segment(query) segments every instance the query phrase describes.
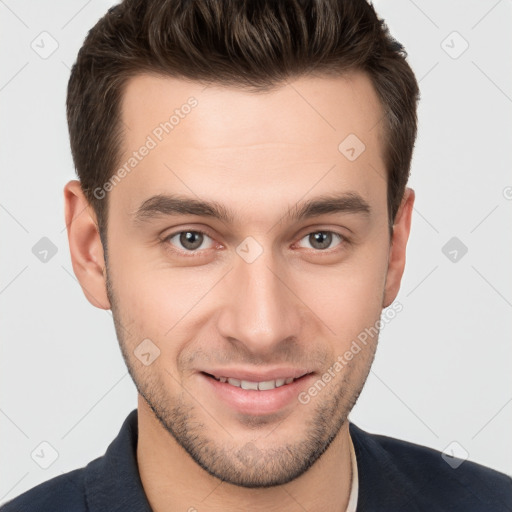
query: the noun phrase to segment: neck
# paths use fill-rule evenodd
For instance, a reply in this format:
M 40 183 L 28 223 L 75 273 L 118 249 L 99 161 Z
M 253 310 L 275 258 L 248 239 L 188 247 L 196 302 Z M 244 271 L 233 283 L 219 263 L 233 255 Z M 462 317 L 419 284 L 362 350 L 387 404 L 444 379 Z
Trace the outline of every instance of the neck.
M 271 512 L 279 510 L 281 512 L 305 510 L 312 511 L 339 512 L 345 510 L 348 504 L 351 480 L 350 439 L 347 421 L 321 458 L 305 473 L 296 479 L 286 484 L 274 487 L 253 489 L 240 487 L 224 482 L 212 476 L 199 466 L 161 425 L 140 395 L 138 401 L 138 428 L 137 461 L 143 487 L 153 512 L 173 510 L 191 511 L 196 510 L 213 512 L 218 511 L 229 512 L 242 509 L 246 510 Z

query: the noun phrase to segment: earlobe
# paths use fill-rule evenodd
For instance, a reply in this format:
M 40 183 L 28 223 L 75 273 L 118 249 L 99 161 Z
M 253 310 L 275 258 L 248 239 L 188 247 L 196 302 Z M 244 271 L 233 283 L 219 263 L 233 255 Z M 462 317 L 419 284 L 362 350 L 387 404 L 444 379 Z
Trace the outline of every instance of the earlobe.
M 396 216 L 395 220 L 390 248 L 388 266 L 382 307 L 385 308 L 392 304 L 398 294 L 405 266 L 406 258 L 406 250 L 411 224 L 411 220 L 415 197 L 414 189 L 406 188 L 401 204 Z
M 94 306 L 103 309 L 110 309 L 110 303 L 107 297 L 105 263 L 103 249 L 98 229 L 96 216 L 93 209 L 84 195 L 79 181 L 72 180 L 64 186 L 65 216 L 71 258 L 74 272 L 88 301 Z

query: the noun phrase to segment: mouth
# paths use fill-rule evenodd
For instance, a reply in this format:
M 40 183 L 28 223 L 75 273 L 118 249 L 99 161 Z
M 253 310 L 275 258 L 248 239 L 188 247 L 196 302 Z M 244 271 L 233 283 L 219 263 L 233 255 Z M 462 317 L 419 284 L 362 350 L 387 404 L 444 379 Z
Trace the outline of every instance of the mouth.
M 316 373 L 296 370 L 284 370 L 257 374 L 249 371 L 238 371 L 226 369 L 226 371 L 219 370 L 220 375 L 202 371 L 198 373 L 205 385 L 206 401 L 215 407 L 215 403 L 223 409 L 227 406 L 232 411 L 248 416 L 266 416 L 274 414 L 282 414 L 301 404 L 297 398 L 303 390 L 310 386 L 315 377 Z
M 308 374 L 306 373 L 297 377 L 282 377 L 274 379 L 261 381 L 257 381 L 245 380 L 232 377 L 221 376 L 217 376 L 202 372 L 203 374 L 218 381 L 218 382 L 225 383 L 232 386 L 246 390 L 263 391 L 268 391 L 291 384 L 295 381 L 300 379 Z

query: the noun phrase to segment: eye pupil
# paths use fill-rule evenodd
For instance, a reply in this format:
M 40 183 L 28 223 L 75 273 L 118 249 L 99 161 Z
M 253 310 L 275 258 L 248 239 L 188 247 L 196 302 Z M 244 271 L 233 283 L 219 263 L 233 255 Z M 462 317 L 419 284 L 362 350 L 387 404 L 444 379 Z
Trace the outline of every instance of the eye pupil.
M 324 249 L 329 247 L 332 241 L 332 233 L 326 232 L 317 232 L 309 235 L 309 239 L 311 246 L 317 249 Z
M 194 250 L 201 246 L 203 241 L 203 235 L 200 233 L 192 231 L 188 231 L 180 233 L 180 242 L 184 248 L 190 250 Z

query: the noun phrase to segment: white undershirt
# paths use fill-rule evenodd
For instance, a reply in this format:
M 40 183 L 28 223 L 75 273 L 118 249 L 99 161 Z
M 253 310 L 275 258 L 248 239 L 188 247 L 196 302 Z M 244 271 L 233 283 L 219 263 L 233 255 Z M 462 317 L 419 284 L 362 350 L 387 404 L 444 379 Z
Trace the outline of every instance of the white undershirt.
M 358 475 L 357 462 L 356 458 L 355 451 L 352 440 L 349 433 L 350 445 L 351 459 L 352 475 L 351 484 L 351 488 L 348 505 L 345 512 L 356 512 L 357 507 L 358 495 Z

